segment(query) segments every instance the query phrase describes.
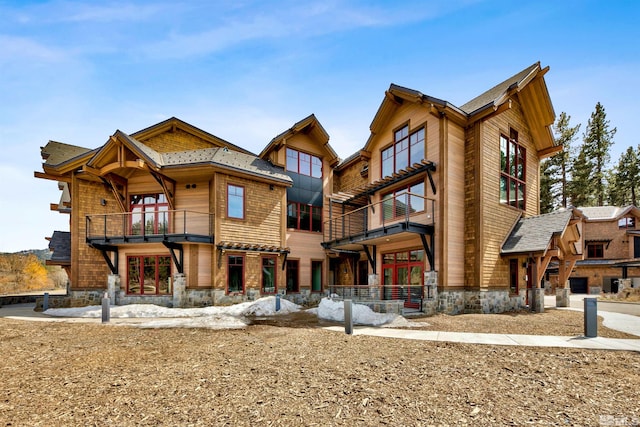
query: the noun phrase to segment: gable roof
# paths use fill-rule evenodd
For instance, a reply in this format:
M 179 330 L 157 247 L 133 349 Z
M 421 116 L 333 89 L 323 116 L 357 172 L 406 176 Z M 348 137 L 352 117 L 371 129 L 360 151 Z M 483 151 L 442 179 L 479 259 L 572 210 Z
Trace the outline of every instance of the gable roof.
M 640 209 L 632 205 L 622 207 L 614 206 L 579 207 L 577 208 L 581 211 L 588 221 L 607 221 L 616 220 L 630 213 L 637 217 L 640 217 Z
M 329 153 L 329 162 L 336 165 L 340 159 L 329 143 L 329 135 L 314 114 L 310 114 L 310 115 L 297 122 L 290 128 L 274 137 L 260 153 L 259 157 L 263 158 L 276 148 L 287 139 L 298 133 L 307 133 L 320 144 Z
M 546 251 L 554 235 L 560 235 L 566 228 L 573 215 L 573 211 L 569 209 L 565 210 L 561 210 L 546 214 L 524 218 L 520 218 L 501 248 L 501 254 L 533 253 Z
M 52 236 L 49 240 L 49 249 L 53 251 L 50 260 L 46 261 L 48 265 L 69 265 L 71 261 L 71 233 L 64 231 L 54 231 Z

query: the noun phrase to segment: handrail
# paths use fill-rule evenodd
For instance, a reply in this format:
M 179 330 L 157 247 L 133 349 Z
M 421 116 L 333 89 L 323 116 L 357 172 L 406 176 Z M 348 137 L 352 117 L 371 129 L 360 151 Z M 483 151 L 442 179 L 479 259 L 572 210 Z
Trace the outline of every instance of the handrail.
M 86 235 L 88 239 L 101 238 L 105 239 L 114 237 L 137 236 L 197 235 L 213 236 L 214 214 L 183 209 L 181 210 L 162 210 L 116 213 L 86 214 Z
M 383 228 L 390 224 L 410 221 L 425 225 L 434 225 L 435 200 L 416 193 L 407 192 L 378 201 L 324 221 L 323 228 L 325 241 L 329 241 L 344 238 L 378 228 Z

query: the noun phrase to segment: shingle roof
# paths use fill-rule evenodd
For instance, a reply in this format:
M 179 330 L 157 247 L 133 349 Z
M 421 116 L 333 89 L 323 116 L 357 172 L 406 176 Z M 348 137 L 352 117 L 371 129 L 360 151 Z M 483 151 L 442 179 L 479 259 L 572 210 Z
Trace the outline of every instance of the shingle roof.
M 55 265 L 60 264 L 69 264 L 71 261 L 71 233 L 62 231 L 54 231 L 49 243 L 49 249 L 53 251 L 50 261 L 50 263 Z
M 55 141 L 50 141 L 43 147 L 41 147 L 41 155 L 46 164 L 52 166 L 56 166 L 65 162 L 93 151 L 93 150 L 86 148 L 63 143 Z
M 518 222 L 503 245 L 501 251 L 502 254 L 508 254 L 538 252 L 545 251 L 548 247 L 554 234 L 560 234 L 567 226 L 573 214 L 572 210 L 561 210 L 550 213 L 532 217 L 520 218 Z
M 617 207 L 619 206 L 597 206 L 595 207 L 581 207 L 577 208 L 585 215 L 588 220 L 611 220 L 616 219 L 627 213 L 634 206 Z

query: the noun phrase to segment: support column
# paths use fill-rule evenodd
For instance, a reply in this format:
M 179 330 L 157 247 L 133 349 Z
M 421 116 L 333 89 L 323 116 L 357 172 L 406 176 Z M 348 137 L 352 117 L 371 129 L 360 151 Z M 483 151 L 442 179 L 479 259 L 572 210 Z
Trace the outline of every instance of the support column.
M 110 300 L 113 305 L 118 305 L 118 293 L 120 289 L 120 274 L 109 274 L 107 281 L 107 293 Z
M 556 288 L 556 307 L 570 307 L 570 289 L 569 287 L 565 285 L 565 287 L 561 288 L 560 287 Z
M 172 291 L 173 289 L 173 308 L 182 308 L 186 306 L 187 299 L 186 294 L 186 275 L 178 273 L 173 276 Z

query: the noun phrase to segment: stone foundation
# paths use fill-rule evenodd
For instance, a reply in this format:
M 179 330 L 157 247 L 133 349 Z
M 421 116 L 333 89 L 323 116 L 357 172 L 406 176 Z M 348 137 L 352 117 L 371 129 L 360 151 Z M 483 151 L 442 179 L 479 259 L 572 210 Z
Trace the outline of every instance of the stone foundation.
M 529 304 L 531 311 L 538 313 L 544 313 L 544 288 L 535 288 L 529 289 L 530 295 L 529 300 Z
M 556 291 L 556 307 L 570 307 L 570 293 L 571 293 L 569 288 L 557 288 Z

